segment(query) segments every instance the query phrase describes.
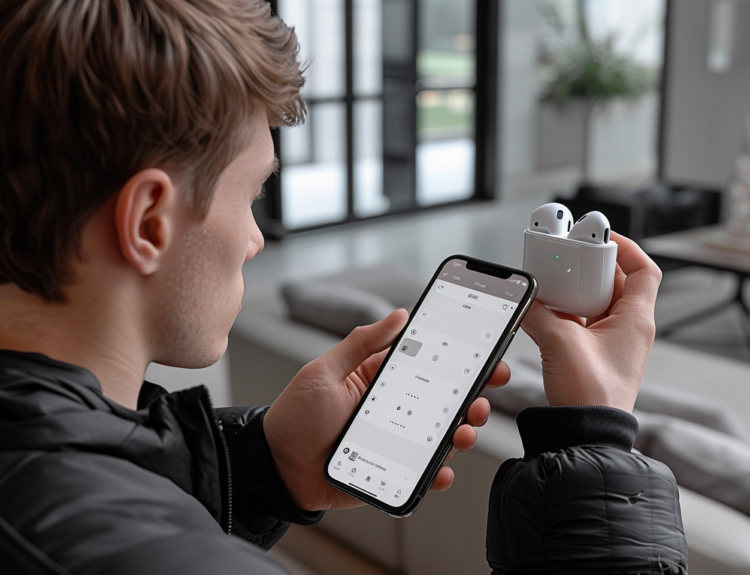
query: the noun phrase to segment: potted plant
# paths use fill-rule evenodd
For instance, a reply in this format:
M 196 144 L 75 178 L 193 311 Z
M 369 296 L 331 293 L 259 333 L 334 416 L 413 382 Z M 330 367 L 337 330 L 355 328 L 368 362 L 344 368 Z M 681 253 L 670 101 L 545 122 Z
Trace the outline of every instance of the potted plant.
M 635 99 L 652 89 L 656 83 L 655 71 L 634 61 L 630 56 L 616 49 L 617 36 L 614 32 L 597 39 L 590 32 L 586 14 L 586 0 L 577 0 L 575 17 L 572 22 L 566 21 L 558 7 L 550 2 L 540 3 L 539 8 L 546 29 L 541 36 L 540 61 L 543 78 L 540 99 L 544 102 L 552 102 L 561 108 L 578 101 L 582 107 L 584 125 L 583 134 L 582 187 L 590 184 L 591 176 L 589 157 L 590 138 L 589 129 L 593 113 L 616 99 Z

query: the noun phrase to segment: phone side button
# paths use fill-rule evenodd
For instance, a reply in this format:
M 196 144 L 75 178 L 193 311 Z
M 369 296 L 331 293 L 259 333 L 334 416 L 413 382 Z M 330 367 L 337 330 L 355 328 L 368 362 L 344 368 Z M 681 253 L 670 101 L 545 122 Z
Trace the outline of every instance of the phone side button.
M 517 329 L 516 329 L 512 332 L 507 344 L 506 345 L 506 350 L 508 346 L 509 347 L 515 337 L 517 333 Z
M 510 336 L 510 337 L 506 343 L 499 351 L 496 358 L 495 358 L 489 373 L 492 373 L 497 366 L 503 356 L 512 342 L 517 332 L 518 331 L 513 331 Z

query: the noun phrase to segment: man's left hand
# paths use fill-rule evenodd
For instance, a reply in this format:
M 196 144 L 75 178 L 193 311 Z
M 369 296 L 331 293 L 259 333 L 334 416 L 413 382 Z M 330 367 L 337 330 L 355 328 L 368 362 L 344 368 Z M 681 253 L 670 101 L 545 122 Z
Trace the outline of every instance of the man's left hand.
M 342 342 L 324 355 L 304 366 L 271 407 L 265 416 L 264 429 L 277 469 L 295 503 L 303 510 L 314 511 L 323 509 L 356 507 L 363 503 L 330 486 L 324 478 L 324 464 L 335 442 L 379 368 L 390 345 L 409 319 L 405 310 L 397 310 L 378 323 L 357 328 Z M 471 405 L 466 417 L 466 423 L 458 427 L 453 437 L 453 448 L 448 458 L 458 451 L 467 451 L 473 447 L 477 436 L 474 427 L 483 426 L 490 413 L 489 401 L 481 397 Z M 430 488 L 434 491 L 448 490 L 454 479 L 452 468 L 443 465 Z M 507 364 L 500 362 L 487 384 L 487 388 L 502 386 L 509 381 L 510 373 Z

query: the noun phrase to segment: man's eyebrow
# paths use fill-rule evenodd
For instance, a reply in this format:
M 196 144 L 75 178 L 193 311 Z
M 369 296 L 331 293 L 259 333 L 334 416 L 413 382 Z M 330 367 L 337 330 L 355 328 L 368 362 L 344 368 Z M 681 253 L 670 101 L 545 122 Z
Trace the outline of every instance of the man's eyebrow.
M 267 175 L 265 176 L 264 181 L 268 179 L 271 175 L 277 172 L 279 168 L 279 161 L 278 156 L 274 153 L 274 158 L 271 169 L 269 171 Z

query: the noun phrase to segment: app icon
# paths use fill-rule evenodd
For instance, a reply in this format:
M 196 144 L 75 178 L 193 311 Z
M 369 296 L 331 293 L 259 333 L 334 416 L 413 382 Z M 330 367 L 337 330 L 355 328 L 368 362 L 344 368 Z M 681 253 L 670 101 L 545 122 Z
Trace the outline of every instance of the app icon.
M 350 454 L 352 455 L 349 455 L 349 460 L 354 461 L 355 461 L 358 455 L 358 452 L 355 451 Z
M 347 446 L 346 448 L 343 449 L 343 453 L 346 454 L 348 454 L 350 450 Z
M 422 343 L 410 338 L 404 338 L 398 348 L 400 352 L 404 353 L 406 355 L 411 357 L 415 357 L 418 353 L 422 347 Z

